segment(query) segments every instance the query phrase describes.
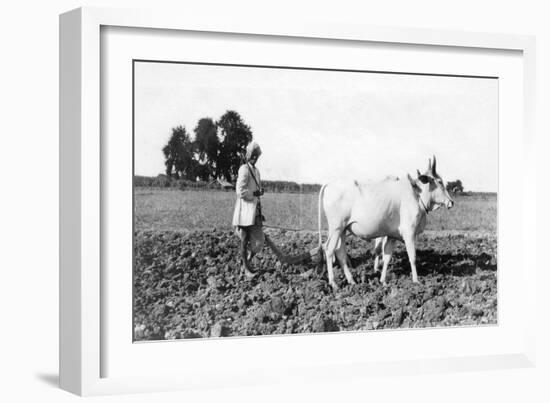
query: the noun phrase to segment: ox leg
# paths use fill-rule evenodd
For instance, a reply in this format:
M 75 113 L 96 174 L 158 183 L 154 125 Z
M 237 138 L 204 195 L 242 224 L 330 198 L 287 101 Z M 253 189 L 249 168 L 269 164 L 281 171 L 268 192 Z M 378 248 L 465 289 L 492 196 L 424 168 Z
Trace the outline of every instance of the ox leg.
M 325 251 L 327 267 L 327 273 L 329 284 L 333 289 L 335 291 L 339 289 L 334 279 L 333 259 L 335 254 L 336 249 L 339 247 L 341 232 L 342 231 L 339 230 L 330 232 L 326 244 Z
M 407 252 L 411 267 L 412 276 L 412 280 L 414 283 L 418 283 L 418 279 L 416 267 L 416 258 L 415 241 L 414 243 L 415 238 L 414 235 L 404 236 L 404 240 Z
M 350 271 L 351 263 L 348 256 L 346 252 L 345 236 L 344 232 L 340 238 L 340 245 L 336 251 L 336 255 L 340 264 L 344 271 L 345 276 L 349 284 L 355 285 L 356 284 Z
M 382 284 L 386 285 L 386 278 L 388 266 L 391 259 L 395 241 L 387 238 L 385 238 L 383 243 L 382 244 L 382 253 L 383 267 L 381 276 L 380 280 Z
M 375 256 L 374 265 L 374 273 L 377 273 L 379 270 L 380 260 L 379 255 L 377 255 Z
M 385 238 L 380 237 L 375 239 L 374 253 L 375 257 L 374 264 L 374 271 L 376 274 L 379 270 L 379 267 L 381 262 L 380 259 L 381 254 L 382 256 L 383 240 L 387 239 Z

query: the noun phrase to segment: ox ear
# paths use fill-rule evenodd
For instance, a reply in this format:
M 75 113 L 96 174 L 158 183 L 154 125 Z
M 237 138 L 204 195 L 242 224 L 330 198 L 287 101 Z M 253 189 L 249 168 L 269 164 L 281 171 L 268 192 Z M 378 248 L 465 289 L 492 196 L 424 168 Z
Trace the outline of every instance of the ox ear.
M 433 176 L 435 177 L 437 175 L 436 170 L 436 159 L 435 155 L 433 155 L 432 172 Z

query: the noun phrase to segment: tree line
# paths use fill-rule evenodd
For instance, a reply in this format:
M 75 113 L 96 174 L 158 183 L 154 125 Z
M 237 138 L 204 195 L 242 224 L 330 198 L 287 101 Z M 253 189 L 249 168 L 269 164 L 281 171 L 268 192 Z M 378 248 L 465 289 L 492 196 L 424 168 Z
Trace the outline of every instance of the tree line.
M 138 187 L 161 188 L 178 188 L 181 190 L 198 189 L 205 190 L 230 190 L 235 188 L 222 188 L 219 183 L 212 181 L 195 181 L 184 179 L 180 179 L 170 178 L 165 175 L 159 175 L 154 177 L 134 175 L 134 186 Z M 318 193 L 321 187 L 321 184 L 301 184 L 289 181 L 282 181 L 262 180 L 262 186 L 268 193 Z
M 237 175 L 240 166 L 244 160 L 247 145 L 252 141 L 253 135 L 250 126 L 245 123 L 239 113 L 229 109 L 216 121 L 209 117 L 201 118 L 193 130 L 193 139 L 184 126 L 178 126 L 172 129 L 171 137 L 162 150 L 165 160 L 166 174 L 169 178 L 207 181 L 216 178 L 223 178 L 232 183 Z
M 201 118 L 193 130 L 193 139 L 184 126 L 179 126 L 172 128 L 172 132 L 167 144 L 162 149 L 165 159 L 166 175 L 173 179 L 183 179 L 189 181 L 202 181 L 207 182 L 217 178 L 222 178 L 229 182 L 234 183 L 240 166 L 244 161 L 247 145 L 253 140 L 253 134 L 250 126 L 246 124 L 238 112 L 229 109 L 216 121 L 209 117 Z M 271 186 L 279 191 L 295 192 L 304 191 L 316 191 L 319 186 L 314 184 L 300 185 L 293 182 L 279 181 L 272 181 Z M 454 193 L 461 193 L 465 191 L 461 180 L 447 182 L 447 190 Z

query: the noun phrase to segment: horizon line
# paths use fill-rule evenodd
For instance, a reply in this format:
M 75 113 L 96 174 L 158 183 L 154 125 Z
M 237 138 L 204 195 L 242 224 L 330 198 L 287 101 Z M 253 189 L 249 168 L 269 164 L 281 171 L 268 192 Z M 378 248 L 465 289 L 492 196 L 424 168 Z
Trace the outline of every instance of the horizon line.
M 323 183 L 299 182 L 294 180 L 274 179 L 262 179 L 261 182 L 284 182 L 293 183 L 299 186 L 303 186 L 307 185 L 312 186 L 322 186 L 329 182 Z M 476 193 L 491 193 L 498 194 L 498 190 L 475 190 L 469 189 L 471 190 L 465 190 L 461 193 L 475 192 Z M 167 177 L 169 176 L 163 173 L 155 175 L 157 176 L 136 174 L 134 172 L 134 177 L 138 176 L 148 178 L 156 178 L 161 175 Z M 195 182 L 208 182 L 206 181 L 195 181 L 189 180 Z M 217 181 L 217 178 L 212 180 L 213 181 Z M 138 185 L 133 187 L 139 187 Z M 378 180 L 382 181 L 383 179 Z M 234 183 L 228 182 L 232 184 Z M 181 179 L 176 179 L 179 180 Z M 372 180 L 375 181 L 377 180 Z

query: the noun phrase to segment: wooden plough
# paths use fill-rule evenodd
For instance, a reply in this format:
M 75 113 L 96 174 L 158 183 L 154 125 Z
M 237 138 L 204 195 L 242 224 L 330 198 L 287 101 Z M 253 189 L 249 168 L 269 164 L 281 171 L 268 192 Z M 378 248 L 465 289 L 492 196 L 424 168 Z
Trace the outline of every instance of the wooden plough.
M 284 254 L 274 243 L 267 234 L 264 234 L 266 243 L 274 253 L 279 261 L 282 263 L 291 265 L 295 264 L 312 262 L 318 264 L 322 262 L 323 257 L 322 248 L 318 246 L 308 251 L 302 253 L 296 254 Z

